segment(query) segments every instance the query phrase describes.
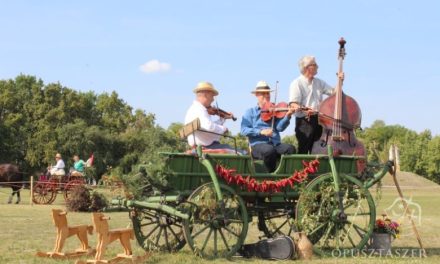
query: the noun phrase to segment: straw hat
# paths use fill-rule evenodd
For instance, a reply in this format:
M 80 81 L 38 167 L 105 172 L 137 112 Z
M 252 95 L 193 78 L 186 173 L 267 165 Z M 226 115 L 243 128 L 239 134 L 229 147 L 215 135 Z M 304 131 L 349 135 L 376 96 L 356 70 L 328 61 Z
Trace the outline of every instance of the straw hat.
M 60 158 L 61 160 L 62 157 L 60 153 L 57 153 L 55 157 L 58 158 Z
M 214 96 L 217 96 L 219 94 L 218 92 L 211 83 L 207 82 L 199 82 L 196 87 L 193 91 L 195 93 L 197 93 L 201 91 L 210 91 L 214 93 Z
M 259 81 L 256 86 L 255 90 L 250 93 L 253 93 L 254 94 L 258 92 L 269 92 L 269 93 L 273 91 L 274 90 L 270 90 L 270 86 L 266 83 L 268 82 L 263 81 Z

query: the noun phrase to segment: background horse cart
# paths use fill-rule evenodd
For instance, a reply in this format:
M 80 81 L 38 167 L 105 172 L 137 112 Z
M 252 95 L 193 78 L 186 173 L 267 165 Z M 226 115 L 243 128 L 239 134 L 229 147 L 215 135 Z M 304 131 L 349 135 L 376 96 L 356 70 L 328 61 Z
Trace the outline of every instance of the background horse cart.
M 34 203 L 39 204 L 52 204 L 55 200 L 58 193 L 62 193 L 65 201 L 68 199 L 73 188 L 77 186 L 86 184 L 85 177 L 83 176 L 73 176 L 68 174 L 63 176 L 55 176 L 51 177 L 47 180 L 40 180 L 35 183 L 33 189 L 32 199 Z
M 363 249 L 373 231 L 376 215 L 375 203 L 368 189 L 381 179 L 394 165 L 390 161 L 374 172 L 368 165 L 366 170 L 358 171 L 366 161 L 364 156 L 343 156 L 333 157 L 333 147 L 329 146 L 328 155 L 282 155 L 276 171 L 270 174 L 248 155 L 224 154 L 205 154 L 200 147 L 195 155 L 179 153 L 162 153 L 166 161 L 167 186 L 161 189 L 151 192 L 140 200 L 126 199 L 113 200 L 114 205 L 128 207 L 138 243 L 146 250 L 177 251 L 187 243 L 196 254 L 207 258 L 232 257 L 243 244 L 247 235 L 249 223 L 255 218 L 258 222 L 258 227 L 266 237 L 273 237 L 284 234 L 291 235 L 297 231 L 304 231 L 314 245 L 314 250 L 324 252 L 333 249 Z M 302 180 L 296 180 L 293 185 L 278 184 L 295 176 L 301 169 Z M 309 166 L 319 160 L 319 168 L 308 170 L 308 176 L 304 174 L 303 165 Z

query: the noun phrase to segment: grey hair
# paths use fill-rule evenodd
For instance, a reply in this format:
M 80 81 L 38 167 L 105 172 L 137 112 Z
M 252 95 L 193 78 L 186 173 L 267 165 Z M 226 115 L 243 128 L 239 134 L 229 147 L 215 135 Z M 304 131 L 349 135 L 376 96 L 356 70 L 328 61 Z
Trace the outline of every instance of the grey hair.
M 306 55 L 301 58 L 298 63 L 299 69 L 302 75 L 304 72 L 307 66 L 312 65 L 310 64 L 316 63 L 315 58 L 314 56 Z

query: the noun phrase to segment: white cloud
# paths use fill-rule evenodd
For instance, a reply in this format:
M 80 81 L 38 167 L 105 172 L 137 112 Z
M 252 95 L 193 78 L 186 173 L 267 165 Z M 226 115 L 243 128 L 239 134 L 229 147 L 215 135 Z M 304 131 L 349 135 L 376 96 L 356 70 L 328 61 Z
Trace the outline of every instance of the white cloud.
M 169 63 L 161 62 L 155 59 L 153 60 L 147 61 L 147 62 L 141 65 L 140 65 L 139 69 L 143 72 L 148 74 L 152 73 L 161 72 L 166 72 L 171 70 L 171 66 Z

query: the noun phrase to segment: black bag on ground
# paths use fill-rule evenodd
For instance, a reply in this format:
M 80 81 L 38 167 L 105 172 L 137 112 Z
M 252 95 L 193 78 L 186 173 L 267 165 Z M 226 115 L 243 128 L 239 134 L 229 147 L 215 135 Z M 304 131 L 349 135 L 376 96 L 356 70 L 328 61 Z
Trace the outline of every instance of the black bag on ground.
M 288 236 L 281 236 L 274 238 L 261 240 L 256 243 L 250 244 L 246 244 L 242 246 L 238 253 L 244 257 L 249 258 L 253 257 L 265 259 L 281 260 L 294 258 L 295 254 L 295 248 L 294 243 L 292 238 Z

